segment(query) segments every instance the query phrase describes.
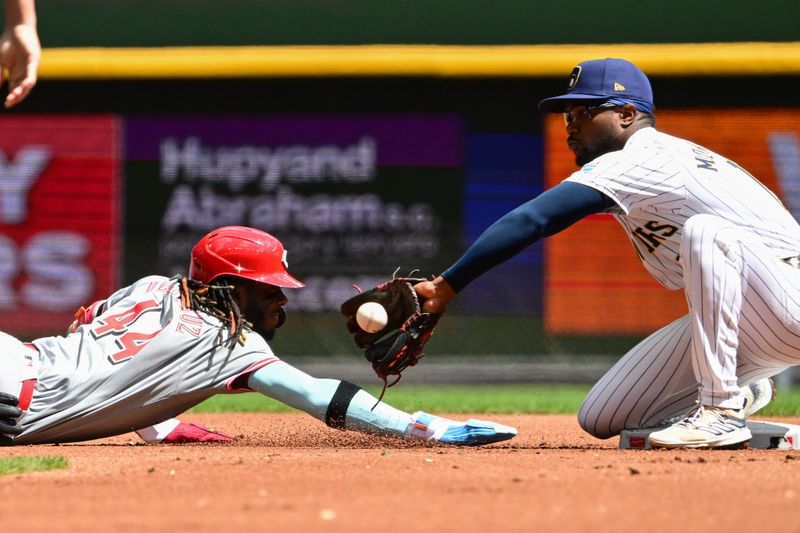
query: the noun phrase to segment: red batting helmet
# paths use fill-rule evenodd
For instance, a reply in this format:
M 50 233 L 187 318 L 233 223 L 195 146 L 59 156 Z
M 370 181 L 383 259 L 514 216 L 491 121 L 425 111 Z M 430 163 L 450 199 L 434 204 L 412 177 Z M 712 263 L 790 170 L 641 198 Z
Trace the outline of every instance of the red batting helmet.
M 191 261 L 188 276 L 203 283 L 209 283 L 216 278 L 223 275 L 231 275 L 286 288 L 297 288 L 304 287 L 303 283 L 291 276 L 287 271 L 286 251 L 280 241 L 268 233 L 252 228 L 237 226 L 229 226 L 216 229 L 204 236 L 194 247 L 191 253 Z

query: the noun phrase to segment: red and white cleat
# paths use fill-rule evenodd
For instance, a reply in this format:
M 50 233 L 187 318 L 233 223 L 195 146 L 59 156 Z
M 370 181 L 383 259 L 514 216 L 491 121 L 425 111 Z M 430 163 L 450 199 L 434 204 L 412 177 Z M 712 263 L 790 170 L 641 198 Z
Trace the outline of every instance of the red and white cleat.
M 204 427 L 191 423 L 185 423 L 181 422 L 160 442 L 168 444 L 199 443 L 222 442 L 229 442 L 233 441 L 233 437 L 220 432 L 216 432 Z

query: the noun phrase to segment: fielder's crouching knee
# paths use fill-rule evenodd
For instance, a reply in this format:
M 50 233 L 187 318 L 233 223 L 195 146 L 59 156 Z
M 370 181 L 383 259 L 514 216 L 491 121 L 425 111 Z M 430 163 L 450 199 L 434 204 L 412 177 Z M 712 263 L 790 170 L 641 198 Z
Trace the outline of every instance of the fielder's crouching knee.
M 583 430 L 592 436 L 599 439 L 607 439 L 616 436 L 621 432 L 622 428 L 614 428 L 607 418 L 600 416 L 593 416 L 590 411 L 582 406 L 578 414 L 578 423 Z

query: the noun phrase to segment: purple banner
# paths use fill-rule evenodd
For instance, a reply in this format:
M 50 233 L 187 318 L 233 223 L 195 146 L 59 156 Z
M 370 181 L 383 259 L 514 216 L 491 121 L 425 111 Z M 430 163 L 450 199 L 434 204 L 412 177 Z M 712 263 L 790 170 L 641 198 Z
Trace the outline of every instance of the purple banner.
M 245 117 L 236 116 L 148 117 L 126 117 L 126 160 L 159 160 L 164 139 L 198 139 L 201 147 L 217 148 L 231 146 L 270 147 L 273 151 L 294 146 L 354 145 L 367 138 L 376 144 L 377 166 L 404 166 L 449 167 L 461 166 L 463 160 L 462 121 L 459 116 L 414 114 L 410 115 L 359 115 L 314 117 L 294 116 Z

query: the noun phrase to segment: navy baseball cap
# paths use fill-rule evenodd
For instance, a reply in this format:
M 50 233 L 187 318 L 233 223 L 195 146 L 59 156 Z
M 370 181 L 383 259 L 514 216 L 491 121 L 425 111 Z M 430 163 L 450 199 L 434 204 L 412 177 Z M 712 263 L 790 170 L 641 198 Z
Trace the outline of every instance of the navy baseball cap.
M 608 101 L 620 104 L 630 103 L 640 110 L 652 114 L 655 107 L 650 83 L 646 75 L 634 64 L 624 59 L 608 58 L 585 61 L 575 66 L 570 76 L 566 94 L 545 99 L 537 105 L 542 112 L 561 112 L 568 103 L 578 102 L 599 104 Z

